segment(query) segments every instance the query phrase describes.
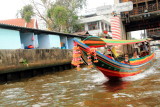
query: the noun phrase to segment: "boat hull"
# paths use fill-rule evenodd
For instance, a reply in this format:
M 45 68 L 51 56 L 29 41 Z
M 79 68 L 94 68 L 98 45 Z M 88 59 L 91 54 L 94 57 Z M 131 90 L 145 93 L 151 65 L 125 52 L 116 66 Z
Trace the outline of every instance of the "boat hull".
M 134 65 L 130 65 L 121 63 L 115 60 L 113 60 L 107 57 L 99 52 L 96 51 L 98 61 L 97 63 L 91 62 L 93 63 L 96 68 L 100 71 L 107 77 L 111 79 L 114 78 L 119 78 L 131 76 L 138 74 L 144 71 L 149 68 L 153 64 L 154 60 L 153 60 L 155 55 L 154 54 L 154 53 L 145 57 L 146 58 L 141 58 L 141 60 L 136 61 L 132 61 Z M 82 59 L 86 59 L 88 51 L 88 46 L 78 41 L 76 41 L 82 52 L 83 53 L 82 57 L 86 57 Z M 91 58 L 93 62 L 94 59 L 94 55 L 91 55 Z

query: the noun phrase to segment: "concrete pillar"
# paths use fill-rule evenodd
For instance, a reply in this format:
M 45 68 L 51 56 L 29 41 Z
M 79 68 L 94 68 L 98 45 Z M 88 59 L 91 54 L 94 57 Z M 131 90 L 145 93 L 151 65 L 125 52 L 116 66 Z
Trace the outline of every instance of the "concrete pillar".
M 99 21 L 99 30 L 102 31 L 102 24 L 101 23 L 103 22 Z
M 66 49 L 69 49 L 67 37 L 65 39 L 66 45 Z
M 85 31 L 88 31 L 89 30 L 88 25 L 89 24 L 85 24 Z
M 127 39 L 127 34 L 125 28 L 125 26 L 122 22 L 121 24 L 121 28 L 122 34 L 121 32 L 122 38 L 121 36 L 122 40 L 127 40 L 128 38 Z M 128 51 L 127 46 L 128 45 L 123 45 L 122 48 L 123 52 L 122 50 L 123 54 L 124 54 L 128 53 L 127 49 Z
M 110 31 L 110 26 L 111 25 L 107 24 L 107 31 Z
M 107 24 L 103 23 L 103 27 L 105 31 L 106 29 L 105 25 Z

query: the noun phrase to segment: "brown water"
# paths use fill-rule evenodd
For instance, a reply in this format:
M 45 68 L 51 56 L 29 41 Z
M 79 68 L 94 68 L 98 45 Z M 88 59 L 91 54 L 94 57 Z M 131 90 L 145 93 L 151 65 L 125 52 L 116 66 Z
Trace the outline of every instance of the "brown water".
M 84 67 L 81 71 L 76 71 L 75 69 L 63 71 L 64 72 L 58 72 L 38 77 L 36 77 L 23 81 L 12 83 L 0 85 L 0 107 L 138 107 L 160 107 L 160 70 L 157 70 L 160 62 L 156 62 L 153 67 L 141 74 L 131 77 L 123 78 L 121 82 L 108 82 L 108 79 L 103 76 L 99 71 L 92 69 L 90 70 Z

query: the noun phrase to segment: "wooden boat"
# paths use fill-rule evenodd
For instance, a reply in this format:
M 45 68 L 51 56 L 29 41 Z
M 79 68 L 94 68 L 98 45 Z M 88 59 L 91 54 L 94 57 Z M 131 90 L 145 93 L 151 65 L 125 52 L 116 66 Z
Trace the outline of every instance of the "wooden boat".
M 79 58 L 80 56 L 84 59 L 89 58 L 88 55 L 90 55 L 90 60 L 88 61 L 92 61 L 92 64 L 90 63 L 91 64 L 87 64 L 92 67 L 91 65 L 93 64 L 97 69 L 101 71 L 104 75 L 110 79 L 116 78 L 120 78 L 130 76 L 132 76 L 142 72 L 149 68 L 152 65 L 154 57 L 155 56 L 154 53 L 149 55 L 147 55 L 144 57 L 139 58 L 135 59 L 130 59 L 130 64 L 126 64 L 119 62 L 115 60 L 113 60 L 107 57 L 98 51 L 91 51 L 92 48 L 102 47 L 106 45 L 120 45 L 131 44 L 143 42 L 147 41 L 145 40 L 117 40 L 107 39 L 95 37 L 89 37 L 82 41 L 74 40 L 75 45 L 76 49 L 80 50 L 78 56 Z M 72 60 L 72 64 L 77 66 L 79 69 L 79 64 L 80 64 L 82 59 L 80 57 L 79 59 L 75 61 L 75 59 Z M 74 52 L 74 54 L 78 54 L 75 52 Z M 85 61 L 87 62 L 86 59 Z M 79 63 L 74 63 L 77 62 Z M 75 49 L 73 50 L 75 51 Z M 88 54 L 89 53 L 91 54 Z M 74 56 L 75 58 L 75 55 Z M 98 61 L 95 61 L 96 60 Z

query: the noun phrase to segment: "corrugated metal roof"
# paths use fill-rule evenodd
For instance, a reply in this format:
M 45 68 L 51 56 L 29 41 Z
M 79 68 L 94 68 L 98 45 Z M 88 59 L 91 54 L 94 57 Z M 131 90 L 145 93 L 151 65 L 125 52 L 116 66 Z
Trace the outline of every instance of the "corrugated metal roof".
M 76 37 L 84 38 L 85 37 L 71 34 L 64 33 L 56 32 L 45 30 L 37 29 L 29 28 L 18 26 L 6 24 L 1 24 L 0 22 L 0 28 L 8 29 L 15 30 L 22 32 L 32 32 L 36 34 L 52 34 L 64 36 L 68 36 L 69 38 L 69 36 Z

